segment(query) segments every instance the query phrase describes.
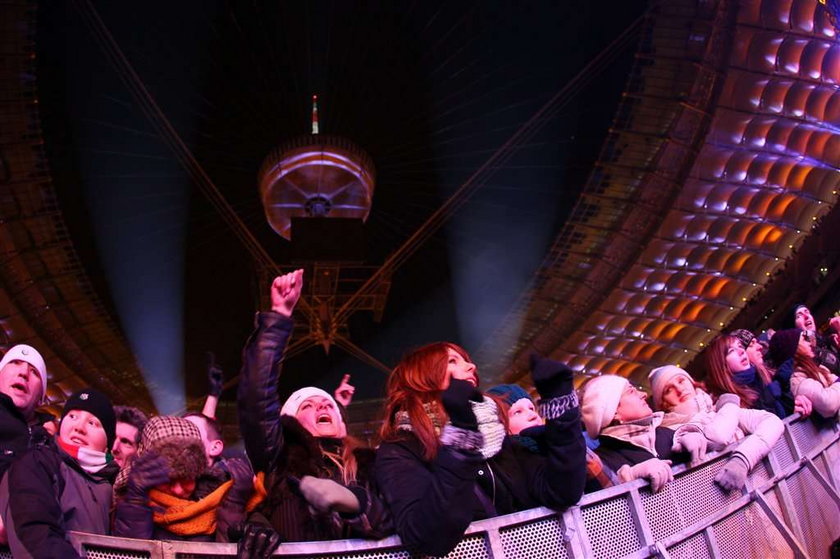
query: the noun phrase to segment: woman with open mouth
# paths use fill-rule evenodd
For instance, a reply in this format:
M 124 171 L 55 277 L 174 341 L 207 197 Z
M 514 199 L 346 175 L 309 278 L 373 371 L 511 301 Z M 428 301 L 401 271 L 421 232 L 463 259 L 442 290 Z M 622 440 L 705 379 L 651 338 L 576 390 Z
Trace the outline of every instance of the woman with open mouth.
M 345 425 L 333 396 L 319 388 L 310 386 L 297 390 L 281 405 L 277 390 L 283 353 L 293 328 L 292 312 L 301 294 L 303 270 L 276 277 L 271 287 L 272 310 L 257 314 L 255 331 L 246 343 L 238 391 L 240 426 L 246 449 L 255 471 L 265 473 L 266 499 L 245 529 L 245 538 L 253 537 L 254 541 L 272 541 L 274 546 L 280 541 L 310 541 L 349 538 L 380 538 L 392 532 L 390 515 L 373 484 L 374 452 L 347 436 Z

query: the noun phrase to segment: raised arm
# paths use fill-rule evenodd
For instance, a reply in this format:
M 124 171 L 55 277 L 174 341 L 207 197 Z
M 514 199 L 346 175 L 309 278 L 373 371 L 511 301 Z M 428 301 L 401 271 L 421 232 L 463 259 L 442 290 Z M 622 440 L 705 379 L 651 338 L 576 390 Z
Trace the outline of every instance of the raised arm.
M 279 376 L 279 365 L 293 328 L 292 313 L 301 293 L 303 276 L 303 269 L 275 278 L 271 286 L 272 311 L 257 313 L 255 321 L 255 330 L 246 343 L 243 353 L 237 399 L 241 434 L 245 443 L 245 447 L 255 471 L 269 471 L 283 446 L 283 435 L 280 423 L 280 403 L 277 391 Z
M 540 415 L 546 420 L 546 441 L 547 459 L 542 468 L 531 475 L 529 482 L 532 496 L 546 506 L 557 509 L 574 505 L 583 494 L 586 481 L 586 447 L 582 432 L 578 399 L 573 387 L 573 371 L 563 363 L 533 355 L 531 361 L 531 366 L 533 381 L 541 397 L 539 404 Z

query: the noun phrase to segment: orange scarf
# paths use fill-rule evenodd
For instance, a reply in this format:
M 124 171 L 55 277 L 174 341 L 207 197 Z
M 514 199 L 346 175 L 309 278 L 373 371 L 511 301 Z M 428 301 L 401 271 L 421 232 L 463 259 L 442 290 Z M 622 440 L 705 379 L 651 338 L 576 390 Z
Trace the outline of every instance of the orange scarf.
M 180 498 L 156 489 L 149 490 L 150 504 L 155 511 L 153 515 L 154 523 L 175 534 L 184 536 L 197 535 L 210 535 L 215 533 L 217 522 L 217 510 L 227 492 L 233 484 L 233 480 L 228 480 L 211 493 L 199 501 L 192 501 Z M 267 494 L 264 484 L 264 475 L 261 471 L 256 477 L 254 484 L 254 493 L 246 505 L 245 510 L 249 512 L 265 499 Z

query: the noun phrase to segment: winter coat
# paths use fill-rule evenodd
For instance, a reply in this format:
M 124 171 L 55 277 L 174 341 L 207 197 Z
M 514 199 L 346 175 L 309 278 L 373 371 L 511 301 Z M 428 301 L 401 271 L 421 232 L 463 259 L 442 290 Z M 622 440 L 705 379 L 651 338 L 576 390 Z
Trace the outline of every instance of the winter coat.
M 801 370 L 795 369 L 791 377 L 791 390 L 794 396 L 803 395 L 811 400 L 813 410 L 823 417 L 830 418 L 837 415 L 840 410 L 840 379 L 820 365 L 821 374 L 823 373 L 824 381 L 820 382 L 808 376 Z
M 423 554 L 444 555 L 454 549 L 472 521 L 540 506 L 562 509 L 575 504 L 582 495 L 586 479 L 585 445 L 580 429 L 580 414 L 576 407 L 557 418 L 547 421 L 545 432 L 546 457 L 533 452 L 510 437 L 505 437 L 500 451 L 490 459 L 484 459 L 480 453 L 441 444 L 433 461 L 425 460 L 420 440 L 410 431 L 399 439 L 383 443 L 378 450 L 376 466 L 377 479 L 394 516 L 397 532 L 406 546 Z
M 27 422 L 10 397 L 4 393 L 0 393 L 0 477 L 6 472 L 13 461 L 20 457 L 25 451 L 36 445 L 46 443 L 51 439 L 51 435 L 44 429 L 43 423 L 54 418 L 48 414 L 36 414 L 33 422 Z
M 243 362 L 238 391 L 238 404 L 240 427 L 247 452 L 255 471 L 265 471 L 268 496 L 250 520 L 268 523 L 279 533 L 283 541 L 313 541 L 349 538 L 381 538 L 393 532 L 391 516 L 376 488 L 373 470 L 375 453 L 369 449 L 354 449 L 353 454 L 358 465 L 356 481 L 344 485 L 338 466 L 323 452 L 341 455 L 344 446 L 341 440 L 315 438 L 292 417 L 280 416 L 281 403 L 278 397 L 279 364 L 293 327 L 292 320 L 273 312 L 257 313 L 255 330 L 243 349 Z M 335 513 L 325 514 L 313 513 L 298 489 L 298 482 L 305 475 L 330 479 L 347 487 L 359 500 L 361 513 L 353 515 Z
M 769 384 L 764 384 L 759 374 L 756 372 L 753 378 L 752 382 L 741 384 L 744 386 L 751 389 L 756 392 L 758 396 L 756 400 L 752 405 L 752 409 L 757 409 L 767 411 L 776 415 L 781 418 L 787 417 L 788 413 L 782 400 L 785 389 L 784 383 L 776 379 L 778 382 L 772 382 Z
M 658 458 L 662 460 L 672 460 L 674 464 L 688 462 L 690 458 L 687 453 L 672 451 L 673 442 L 675 431 L 668 428 L 659 426 L 656 430 L 655 447 L 656 455 L 641 447 L 626 441 L 603 434 L 599 436 L 600 445 L 595 452 L 602 459 L 603 463 L 617 473 L 624 465 L 633 466 L 652 458 Z
M 694 426 L 708 440 L 708 449 L 716 451 L 740 440 L 737 450 L 747 460 L 751 469 L 768 453 L 782 435 L 784 430 L 784 422 L 775 415 L 763 410 L 742 408 L 736 405 L 726 405 L 719 411 L 700 412 L 689 418 L 683 414 L 667 413 L 662 424 L 672 429 L 687 425 Z
M 10 550 L 15 558 L 75 558 L 80 557 L 66 538 L 66 532 L 72 530 L 104 535 L 109 534 L 112 484 L 120 467 L 113 461 L 94 474 L 84 471 L 76 460 L 55 444 L 50 443 L 38 446 L 27 453 L 11 466 L 0 487 L 0 493 L 9 494 L 9 506 L 3 513 L 3 519 L 8 533 Z

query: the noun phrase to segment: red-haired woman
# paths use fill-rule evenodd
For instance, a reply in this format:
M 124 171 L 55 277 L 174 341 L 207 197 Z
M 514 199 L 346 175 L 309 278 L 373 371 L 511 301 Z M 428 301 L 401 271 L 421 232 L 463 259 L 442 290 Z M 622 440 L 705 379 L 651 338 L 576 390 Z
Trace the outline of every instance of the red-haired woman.
M 758 370 L 751 363 L 747 352 L 738 338 L 722 334 L 714 339 L 705 353 L 705 367 L 706 371 L 705 384 L 709 393 L 717 397 L 723 394 L 735 394 L 740 400 L 741 407 L 766 410 L 784 419 L 788 414 L 782 402 L 782 390 L 766 369 Z
M 583 492 L 586 473 L 585 446 L 580 427 L 580 414 L 569 367 L 555 361 L 541 360 L 531 374 L 542 398 L 539 405 L 546 422 L 544 437 L 547 456 L 536 454 L 507 437 L 496 402 L 479 391 L 476 368 L 466 351 L 454 344 L 441 342 L 419 348 L 405 355 L 389 378 L 385 420 L 375 468 L 377 481 L 393 514 L 397 532 L 408 547 L 423 554 L 445 555 L 455 548 L 471 521 L 539 506 L 564 508 L 577 502 Z
M 840 409 L 840 379 L 825 367 L 816 362 L 815 355 L 808 332 L 796 328 L 777 332 L 770 342 L 770 352 L 774 359 L 784 364 L 789 361 L 793 371 L 790 381 L 791 391 L 795 397 L 804 396 L 810 400 L 814 410 L 820 415 L 827 418 L 837 416 Z

